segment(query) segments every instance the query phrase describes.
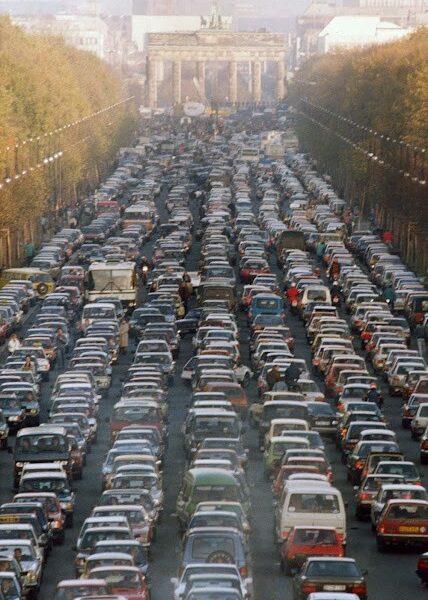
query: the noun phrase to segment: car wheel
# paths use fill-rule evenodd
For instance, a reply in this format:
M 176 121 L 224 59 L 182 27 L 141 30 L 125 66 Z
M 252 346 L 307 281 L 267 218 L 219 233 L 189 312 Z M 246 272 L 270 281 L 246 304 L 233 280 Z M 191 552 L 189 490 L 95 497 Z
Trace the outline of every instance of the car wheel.
M 244 388 L 248 387 L 248 386 L 250 382 L 250 377 L 249 373 L 246 373 L 243 379 L 242 384 Z

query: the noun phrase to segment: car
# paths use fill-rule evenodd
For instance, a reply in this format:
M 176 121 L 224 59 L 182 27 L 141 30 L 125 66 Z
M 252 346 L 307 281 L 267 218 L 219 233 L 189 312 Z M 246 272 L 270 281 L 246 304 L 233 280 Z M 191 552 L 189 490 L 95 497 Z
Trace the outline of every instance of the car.
M 426 552 L 421 555 L 418 558 L 416 572 L 422 583 L 426 585 L 428 584 L 428 552 Z
M 107 565 L 93 568 L 91 572 L 91 577 L 101 580 L 106 582 L 107 589 L 110 594 L 116 594 L 128 600 L 150 600 L 150 591 L 144 576 L 137 567 L 129 566 L 121 566 Z
M 74 598 L 90 596 L 103 596 L 108 594 L 107 584 L 105 580 L 92 578 L 90 579 L 75 579 L 63 580 L 58 583 L 55 591 L 54 600 L 67 600 L 70 598 Z
M 413 499 L 428 500 L 428 495 L 426 490 L 422 486 L 409 484 L 399 481 L 396 483 L 386 483 L 382 485 L 372 499 L 370 515 L 373 530 L 375 530 L 379 517 L 388 501 L 392 499 L 401 499 L 406 500 Z
M 219 563 L 234 564 L 237 566 L 242 577 L 248 577 L 249 573 L 249 562 L 247 550 L 244 540 L 240 532 L 232 528 L 215 527 L 198 529 L 193 529 L 185 538 L 181 563 L 181 568 L 185 568 L 185 566 L 198 563 L 202 560 L 208 564 Z
M 343 592 L 345 593 L 335 592 L 316 592 L 309 594 L 307 600 L 359 600 L 359 596 L 353 593 L 349 593 Z
M 379 552 L 383 552 L 387 550 L 391 547 L 414 546 L 426 548 L 428 544 L 428 500 L 414 500 L 392 499 L 387 502 L 377 522 L 376 529 L 376 541 Z
M 237 566 L 233 564 L 219 563 L 195 563 L 185 567 L 179 578 L 172 578 L 171 581 L 174 587 L 174 600 L 184 600 L 184 594 L 192 577 L 202 576 L 207 577 L 213 576 L 234 578 L 240 582 L 240 590 L 243 598 L 248 599 L 252 597 L 252 579 L 242 577 Z
M 355 560 L 351 558 L 313 557 L 307 559 L 303 565 L 301 570 L 294 578 L 293 582 L 294 600 L 307 600 L 309 594 L 319 591 L 344 592 L 354 593 L 361 600 L 367 600 L 367 589 L 365 573 L 360 570 Z
M 287 575 L 291 575 L 295 569 L 298 571 L 308 556 L 331 556 L 344 557 L 344 550 L 342 541 L 335 528 L 331 527 L 303 526 L 297 526 L 292 529 L 287 539 L 282 545 L 280 549 L 280 560 L 281 568 Z

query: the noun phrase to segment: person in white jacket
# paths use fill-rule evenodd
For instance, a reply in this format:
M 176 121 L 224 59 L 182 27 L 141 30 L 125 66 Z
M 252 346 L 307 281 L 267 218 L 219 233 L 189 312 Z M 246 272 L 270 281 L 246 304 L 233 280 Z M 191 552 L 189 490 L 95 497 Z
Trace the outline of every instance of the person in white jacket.
M 8 349 L 11 354 L 12 354 L 17 350 L 21 348 L 21 343 L 17 335 L 15 334 L 16 333 L 12 334 L 8 342 Z

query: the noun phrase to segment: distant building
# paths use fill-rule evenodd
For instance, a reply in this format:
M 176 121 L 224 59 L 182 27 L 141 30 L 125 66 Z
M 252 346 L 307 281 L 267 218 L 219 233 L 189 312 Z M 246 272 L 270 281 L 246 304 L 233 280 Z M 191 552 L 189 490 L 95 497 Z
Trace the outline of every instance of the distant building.
M 297 16 L 296 34 L 291 45 L 289 55 L 289 68 L 296 68 L 311 56 L 319 52 L 319 35 L 335 17 L 375 17 L 379 19 L 396 25 L 403 29 L 406 29 L 427 23 L 428 13 L 428 0 L 313 0 L 301 16 Z M 391 34 L 391 27 L 386 26 L 387 34 Z M 379 27 L 379 37 L 383 36 L 383 30 Z
M 58 14 L 56 15 L 43 15 L 37 16 L 35 15 L 11 17 L 14 23 L 30 33 L 35 33 L 61 36 L 70 45 L 78 49 L 87 51 L 93 53 L 102 59 L 107 59 L 108 26 L 101 18 L 91 16 Z
M 402 27 L 394 23 L 387 21 L 382 21 L 380 17 L 364 16 L 339 16 L 333 18 L 328 24 L 320 33 L 318 37 L 318 52 L 325 53 L 337 48 L 347 48 L 372 44 L 384 43 L 398 39 L 410 33 L 412 29 Z

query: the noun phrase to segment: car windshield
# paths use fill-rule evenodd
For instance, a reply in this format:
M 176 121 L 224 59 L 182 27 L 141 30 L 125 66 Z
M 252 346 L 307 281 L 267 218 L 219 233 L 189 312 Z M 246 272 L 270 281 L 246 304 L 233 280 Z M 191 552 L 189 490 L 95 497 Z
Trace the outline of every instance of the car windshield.
M 390 507 L 386 517 L 392 519 L 412 520 L 416 519 L 427 520 L 428 518 L 428 505 L 397 504 Z
M 115 319 L 116 315 L 115 316 L 115 311 L 113 308 L 100 306 L 93 306 L 89 307 L 87 306 L 84 310 L 83 319 Z
M 194 503 L 216 501 L 240 501 L 239 489 L 237 485 L 222 486 L 210 485 L 197 485 L 193 492 L 193 499 Z
M 314 545 L 322 545 L 337 544 L 336 535 L 334 531 L 325 529 L 311 529 L 307 530 L 303 529 L 298 529 L 296 532 L 293 540 L 295 544 Z
M 187 596 L 188 600 L 236 600 L 240 597 L 235 594 L 229 593 L 222 591 L 214 591 L 216 590 L 210 591 L 205 590 L 203 591 L 192 591 L 188 597 Z
M 231 437 L 235 437 L 239 435 L 239 424 L 236 418 L 220 417 L 197 417 L 195 420 L 195 426 L 194 428 L 196 436 L 205 437 L 214 436 L 219 434 L 222 435 L 226 435 Z
M 8 556 L 13 555 L 16 551 L 20 551 L 21 561 L 35 561 L 35 553 L 32 546 L 28 545 L 21 545 L 23 546 L 13 544 L 12 546 L 5 544 L 0 544 L 0 556 Z
M 135 406 L 130 406 L 126 407 L 119 407 L 114 410 L 114 420 L 119 421 L 126 421 L 131 422 L 143 420 L 147 423 L 155 423 L 159 421 L 158 409 L 153 407 Z
M 396 475 L 401 475 L 405 478 L 418 478 L 418 474 L 416 468 L 413 464 L 407 464 L 399 462 L 395 462 L 392 464 L 386 464 L 384 465 L 380 464 L 377 470 L 377 473 Z
M 40 492 L 56 492 L 54 493 L 69 492 L 69 487 L 66 479 L 52 478 L 48 478 L 40 477 L 36 479 L 34 478 L 27 480 L 22 481 L 20 487 L 20 491 L 25 492 L 37 491 Z
M 207 560 L 213 553 L 222 552 L 226 553 L 234 557 L 235 555 L 235 546 L 233 538 L 227 536 L 217 535 L 203 536 L 205 535 L 199 535 L 193 540 L 192 547 L 192 559 L 208 561 Z
M 15 448 L 15 455 L 24 454 L 34 455 L 51 454 L 67 454 L 69 449 L 67 438 L 65 435 L 36 434 L 34 435 L 24 435 L 17 438 Z
M 96 577 L 106 580 L 108 587 L 112 590 L 118 589 L 125 590 L 129 590 L 136 589 L 141 587 L 141 580 L 139 574 L 133 571 L 122 570 L 115 570 L 113 571 L 108 568 L 104 570 L 97 570 Z
M 194 516 L 191 522 L 191 527 L 236 527 L 237 522 L 236 518 L 230 515 L 215 514 L 202 513 L 204 514 L 198 514 Z
M 343 578 L 359 578 L 361 575 L 355 563 L 348 561 L 311 561 L 306 571 L 306 575 L 310 577 Z
M 4 411 L 16 410 L 20 410 L 21 406 L 20 401 L 17 399 L 13 397 L 3 397 L 5 398 L 0 398 L 0 409 Z
M 112 530 L 98 530 L 96 531 L 86 531 L 82 539 L 81 544 L 81 550 L 92 550 L 97 542 L 104 540 L 124 539 L 124 533 Z
M 327 493 L 295 493 L 291 495 L 289 505 L 289 512 L 304 513 L 339 513 L 340 509 L 338 497 L 335 495 Z
M 67 586 L 63 588 L 59 589 L 55 595 L 55 600 L 73 600 L 74 598 L 90 596 L 95 595 L 106 595 L 108 592 L 107 588 L 103 585 L 89 585 L 83 584 L 79 585 Z

